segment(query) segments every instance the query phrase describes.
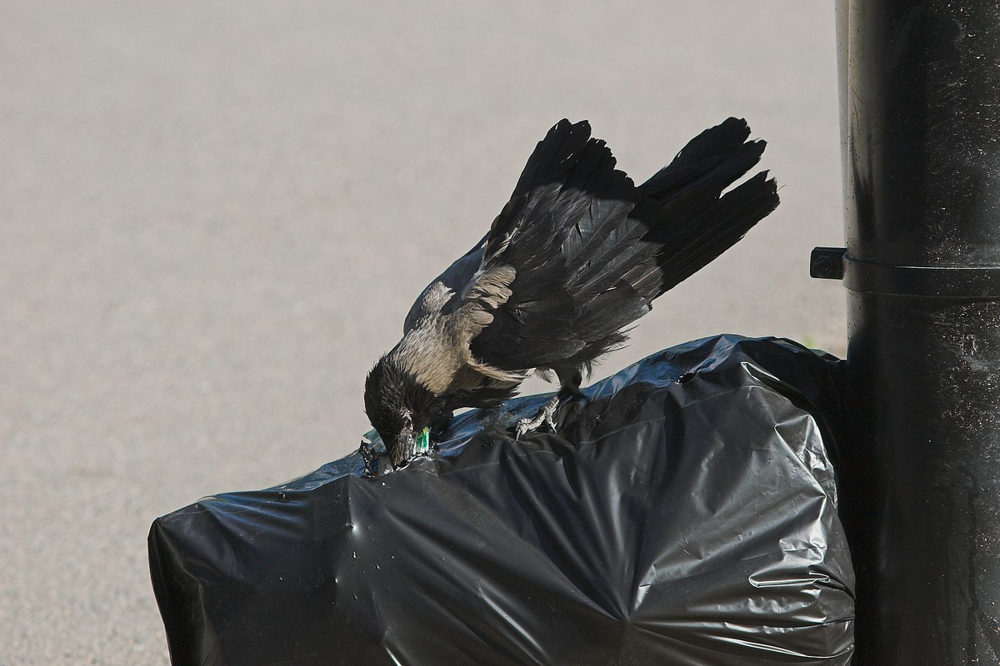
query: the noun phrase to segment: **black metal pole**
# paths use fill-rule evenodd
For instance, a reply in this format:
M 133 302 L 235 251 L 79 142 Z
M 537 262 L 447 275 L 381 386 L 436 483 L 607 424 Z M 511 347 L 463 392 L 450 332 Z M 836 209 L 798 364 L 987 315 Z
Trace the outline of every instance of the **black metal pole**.
M 848 383 L 853 441 L 842 462 L 843 517 L 850 536 L 858 574 L 857 654 L 854 663 L 863 666 L 940 666 L 1000 663 L 1000 2 L 993 0 L 838 0 L 844 142 L 847 251 L 842 272 L 849 293 Z

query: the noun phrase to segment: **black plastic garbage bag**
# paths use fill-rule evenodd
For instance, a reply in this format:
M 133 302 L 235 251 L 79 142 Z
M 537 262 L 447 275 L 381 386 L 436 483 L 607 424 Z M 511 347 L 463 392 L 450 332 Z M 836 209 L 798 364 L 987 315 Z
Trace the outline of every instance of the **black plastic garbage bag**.
M 791 342 L 721 336 L 662 351 L 587 389 L 587 398 L 560 410 L 558 433 L 536 434 L 514 442 L 503 425 L 537 410 L 545 396 L 508 402 L 507 413 L 468 412 L 455 418 L 438 452 L 390 475 L 363 479 L 357 453 L 272 490 L 215 495 L 154 521 L 149 539 L 152 578 L 174 665 L 231 665 L 589 665 L 848 664 L 853 650 L 853 571 L 838 513 L 834 473 L 828 453 L 840 424 L 839 363 Z

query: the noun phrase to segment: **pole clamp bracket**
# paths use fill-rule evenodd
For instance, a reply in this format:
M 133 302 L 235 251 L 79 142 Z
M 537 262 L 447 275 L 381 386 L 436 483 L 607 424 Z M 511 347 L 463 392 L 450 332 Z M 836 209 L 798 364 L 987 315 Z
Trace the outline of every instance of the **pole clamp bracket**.
M 1000 266 L 987 266 L 967 267 L 890 265 L 855 260 L 847 256 L 844 248 L 817 247 L 812 250 L 810 264 L 810 277 L 824 279 L 842 279 L 845 287 L 851 291 L 876 294 L 967 300 L 972 299 L 1000 300 Z

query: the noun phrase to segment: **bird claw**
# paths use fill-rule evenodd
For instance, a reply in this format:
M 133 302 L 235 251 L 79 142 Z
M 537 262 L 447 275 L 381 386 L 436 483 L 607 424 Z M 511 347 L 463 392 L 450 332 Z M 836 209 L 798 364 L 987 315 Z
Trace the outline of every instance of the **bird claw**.
M 521 436 L 535 431 L 543 425 L 547 425 L 553 432 L 557 429 L 553 417 L 559 405 L 559 396 L 557 395 L 550 399 L 534 417 L 530 418 L 526 417 L 518 420 L 515 429 L 515 440 L 519 440 Z

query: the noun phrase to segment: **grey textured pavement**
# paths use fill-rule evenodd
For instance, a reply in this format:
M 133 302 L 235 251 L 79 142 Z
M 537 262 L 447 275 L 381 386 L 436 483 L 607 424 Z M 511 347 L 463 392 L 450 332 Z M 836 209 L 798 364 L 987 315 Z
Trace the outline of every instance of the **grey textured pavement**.
M 592 2 L 288 2 L 176 0 L 172 2 L 0 0 L 0 665 L 167 664 L 166 643 L 148 579 L 145 538 L 152 519 L 214 492 L 273 486 L 349 452 L 367 428 L 361 397 L 366 370 L 398 338 L 404 314 L 423 285 L 479 238 L 507 198 L 532 147 L 558 118 L 588 119 L 636 180 L 650 175 L 696 133 L 730 115 L 744 116 L 769 145 L 763 161 L 782 184 L 780 208 L 731 252 L 657 302 L 633 335 L 633 344 L 601 365 L 601 376 L 668 345 L 720 332 L 787 336 L 843 354 L 845 296 L 840 284 L 808 279 L 809 249 L 842 243 L 833 5 L 805 0 Z

